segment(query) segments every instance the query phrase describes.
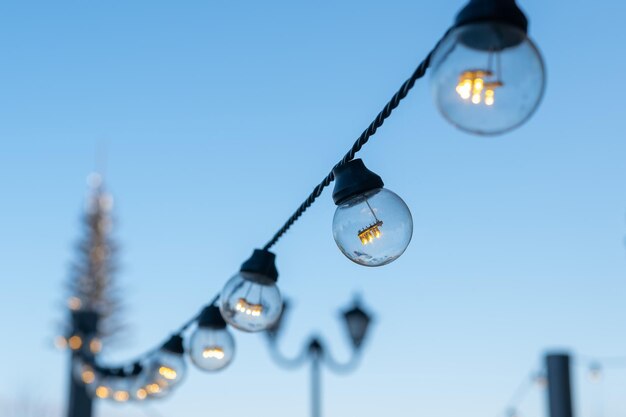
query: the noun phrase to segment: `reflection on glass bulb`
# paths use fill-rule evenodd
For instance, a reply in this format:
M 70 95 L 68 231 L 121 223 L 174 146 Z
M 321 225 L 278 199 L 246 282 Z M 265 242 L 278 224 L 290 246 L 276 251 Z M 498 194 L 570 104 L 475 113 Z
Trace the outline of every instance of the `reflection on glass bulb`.
M 543 95 L 545 80 L 543 61 L 536 47 L 523 31 L 515 26 L 499 22 L 480 22 L 459 26 L 448 34 L 434 53 L 431 62 L 432 77 L 431 84 L 434 98 L 439 110 L 446 119 L 463 130 L 484 135 L 499 134 L 515 128 L 523 123 L 534 113 Z
M 404 252 L 411 240 L 413 224 L 410 212 L 403 200 L 394 193 L 384 188 L 377 188 L 351 198 L 338 205 L 333 221 L 333 235 L 338 246 L 345 256 L 354 262 L 366 266 L 379 266 L 387 264 L 395 260 Z

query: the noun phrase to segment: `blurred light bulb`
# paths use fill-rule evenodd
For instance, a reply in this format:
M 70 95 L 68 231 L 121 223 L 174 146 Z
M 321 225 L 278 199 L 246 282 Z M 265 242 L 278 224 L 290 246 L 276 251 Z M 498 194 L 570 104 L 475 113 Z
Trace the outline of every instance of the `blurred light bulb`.
M 432 72 L 431 83 L 434 99 L 439 110 L 445 118 L 460 129 L 476 134 L 487 135 L 504 133 L 524 123 L 536 110 L 544 93 L 545 75 L 543 60 L 536 47 L 527 35 L 527 20 L 513 0 L 502 0 L 498 2 L 479 0 L 472 0 L 459 14 L 454 28 L 443 40 L 432 56 L 430 67 Z
M 275 266 L 275 255 L 267 250 L 255 250 L 252 256 L 242 266 L 240 272 L 228 281 L 221 292 L 219 307 L 224 320 L 237 329 L 250 332 L 262 331 L 273 325 L 279 319 L 283 304 L 281 296 L 276 284 L 278 273 Z
M 107 399 L 110 395 L 110 390 L 107 386 L 103 385 L 99 385 L 95 390 L 95 394 L 98 398 L 103 399 Z
M 69 309 L 73 311 L 79 310 L 82 306 L 82 302 L 80 298 L 75 296 L 73 296 L 68 299 L 67 304 Z
M 183 356 L 184 352 L 182 336 L 174 335 L 169 339 L 153 357 L 147 366 L 147 384 L 152 385 L 149 389 L 146 385 L 146 389 L 149 394 L 160 392 L 163 387 L 170 388 L 178 384 L 183 379 L 186 369 L 186 364 Z M 157 384 L 158 388 L 157 392 L 151 392 L 157 390 L 153 384 Z
M 379 176 L 368 170 L 360 159 L 356 159 L 334 170 L 336 182 L 333 197 L 337 206 L 333 220 L 333 236 L 337 245 L 344 255 L 354 262 L 366 266 L 379 266 L 387 264 L 398 258 L 406 249 L 411 240 L 413 227 L 412 216 L 407 206 L 399 196 L 383 187 L 383 183 Z
M 89 348 L 92 353 L 99 353 L 102 349 L 102 343 L 100 339 L 95 337 L 89 341 Z
M 57 336 L 54 340 L 54 344 L 57 349 L 63 349 L 67 348 L 68 343 L 67 339 L 63 336 Z
M 234 340 L 227 327 L 218 307 L 212 305 L 207 307 L 202 311 L 198 320 L 198 326 L 191 337 L 189 347 L 189 354 L 192 361 L 196 366 L 203 370 L 210 371 L 217 371 L 222 369 L 229 365 L 233 359 L 235 348 Z
M 69 347 L 73 350 L 77 350 L 81 348 L 83 343 L 82 339 L 79 335 L 74 335 L 69 338 L 68 343 Z

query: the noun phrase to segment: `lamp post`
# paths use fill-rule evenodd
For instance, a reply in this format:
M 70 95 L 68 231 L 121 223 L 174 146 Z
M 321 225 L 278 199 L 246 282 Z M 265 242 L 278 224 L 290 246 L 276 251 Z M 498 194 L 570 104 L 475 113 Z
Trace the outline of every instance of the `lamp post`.
M 67 413 L 67 417 L 91 417 L 93 412 L 93 401 L 87 392 L 86 385 L 77 380 L 73 375 L 73 371 L 76 361 L 87 358 L 93 361 L 94 353 L 87 342 L 97 334 L 97 328 L 99 317 L 97 313 L 90 311 L 73 311 L 71 316 L 73 326 L 72 335 L 79 335 L 81 342 L 77 349 L 72 349 L 70 361 L 70 385 L 68 406 Z
M 278 338 L 284 325 L 285 317 L 288 310 L 288 304 L 284 301 L 282 313 L 277 323 L 266 331 L 271 355 L 273 360 L 280 366 L 287 369 L 293 369 L 298 368 L 308 362 L 310 363 L 311 403 L 311 417 L 321 417 L 321 368 L 323 364 L 331 371 L 337 373 L 348 373 L 355 370 L 368 329 L 372 319 L 370 314 L 363 310 L 359 299 L 355 298 L 352 306 L 341 314 L 347 332 L 351 342 L 352 354 L 349 360 L 345 362 L 341 362 L 334 359 L 318 335 L 312 335 L 298 356 L 294 358 L 288 358 L 283 355 L 278 347 Z

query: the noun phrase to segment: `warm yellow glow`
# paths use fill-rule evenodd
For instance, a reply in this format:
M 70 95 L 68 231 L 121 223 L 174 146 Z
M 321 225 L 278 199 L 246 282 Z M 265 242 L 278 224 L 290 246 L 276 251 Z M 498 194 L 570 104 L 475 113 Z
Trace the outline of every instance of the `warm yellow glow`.
M 147 396 L 147 392 L 145 389 L 141 388 L 136 391 L 136 398 L 139 400 L 144 400 Z
M 81 374 L 81 378 L 84 384 L 90 384 L 94 382 L 95 378 L 95 373 L 90 368 L 86 368 Z
M 145 388 L 146 392 L 149 394 L 155 394 L 160 392 L 161 391 L 161 387 L 157 384 L 155 383 L 151 383 L 153 384 L 148 384 Z
M 372 242 L 375 238 L 378 239 L 383 235 L 379 228 L 384 224 L 380 220 L 374 223 L 367 227 L 362 229 L 358 231 L 358 236 L 362 244 L 366 245 Z
M 68 308 L 71 310 L 79 310 L 82 306 L 82 302 L 80 298 L 73 296 L 69 298 L 67 302 Z
M 107 387 L 103 386 L 99 386 L 98 388 L 97 386 L 95 393 L 97 397 L 103 399 L 108 398 L 109 394 L 109 391 Z
M 77 350 L 81 348 L 83 342 L 82 341 L 81 337 L 77 335 L 73 335 L 75 336 L 70 337 L 68 342 L 69 346 L 72 350 Z
M 494 76 L 493 72 L 486 70 L 471 70 L 463 72 L 460 76 L 456 89 L 456 91 L 462 100 L 468 100 L 477 105 L 483 102 L 488 106 L 492 106 L 495 102 L 495 89 L 503 85 L 502 81 L 487 81 L 486 78 Z
M 126 391 L 116 391 L 113 396 L 114 400 L 120 402 L 127 402 L 130 396 L 128 392 Z
M 235 309 L 240 312 L 254 317 L 259 317 L 263 311 L 263 304 L 257 304 L 249 303 L 245 298 L 240 298 L 236 304 Z
M 65 337 L 61 336 L 57 336 L 54 341 L 54 344 L 56 348 L 61 349 L 65 349 L 67 346 L 67 340 Z
M 93 353 L 98 353 L 101 351 L 102 347 L 102 343 L 99 338 L 94 338 L 90 341 L 89 345 L 90 351 Z
M 207 347 L 203 350 L 202 355 L 205 358 L 212 358 L 220 360 L 223 359 L 225 355 L 223 349 L 219 347 L 215 346 L 211 347 Z
M 176 379 L 177 375 L 177 372 L 173 369 L 169 367 L 165 366 L 161 366 L 158 371 L 160 375 L 164 377 L 165 379 L 172 380 Z

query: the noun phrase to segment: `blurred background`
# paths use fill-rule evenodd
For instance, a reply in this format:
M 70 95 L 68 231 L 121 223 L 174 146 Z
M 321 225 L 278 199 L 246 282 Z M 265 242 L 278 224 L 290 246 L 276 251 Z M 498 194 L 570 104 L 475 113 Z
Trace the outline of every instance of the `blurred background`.
M 321 2 L 137 2 L 7 1 L 0 4 L 0 335 L 0 408 L 2 416 L 63 416 L 68 384 L 68 355 L 53 348 L 66 303 L 64 288 L 82 231 L 80 222 L 89 192 L 85 179 L 93 170 L 101 170 L 114 200 L 114 237 L 120 245 L 118 281 L 127 330 L 103 351 L 103 360 L 124 361 L 154 346 L 213 297 L 255 248 L 265 243 L 347 149 L 452 22 L 463 1 Z M 624 97 L 626 93 L 622 2 L 548 2 L 525 0 L 519 3 L 530 18 L 530 34 L 544 54 L 549 78 L 544 101 L 530 122 L 506 136 L 484 138 L 467 135 L 448 124 L 434 108 L 427 79 L 422 80 L 360 155 L 413 210 L 414 239 L 402 258 L 380 269 L 362 268 L 344 258 L 333 241 L 330 225 L 335 207 L 328 191 L 276 246 L 280 290 L 293 302 L 281 346 L 286 354 L 296 353 L 311 331 L 323 334 L 335 356 L 347 359 L 350 349 L 337 314 L 357 292 L 375 317 L 358 370 L 347 377 L 324 373 L 324 415 L 376 416 L 385 412 L 468 417 L 500 416 L 520 383 L 539 370 L 545 349 L 568 349 L 582 357 L 625 356 L 626 224 Z M 201 416 L 230 413 L 279 417 L 309 414 L 308 369 L 289 372 L 274 366 L 262 336 L 236 333 L 237 354 L 231 367 L 212 376 L 191 367 L 186 381 L 173 395 L 145 406 L 98 404 L 96 416 Z M 576 414 L 586 417 L 626 415 L 626 369 L 607 371 L 594 383 L 585 367 L 575 367 Z M 545 416 L 544 391 L 536 385 L 518 409 L 521 416 Z

